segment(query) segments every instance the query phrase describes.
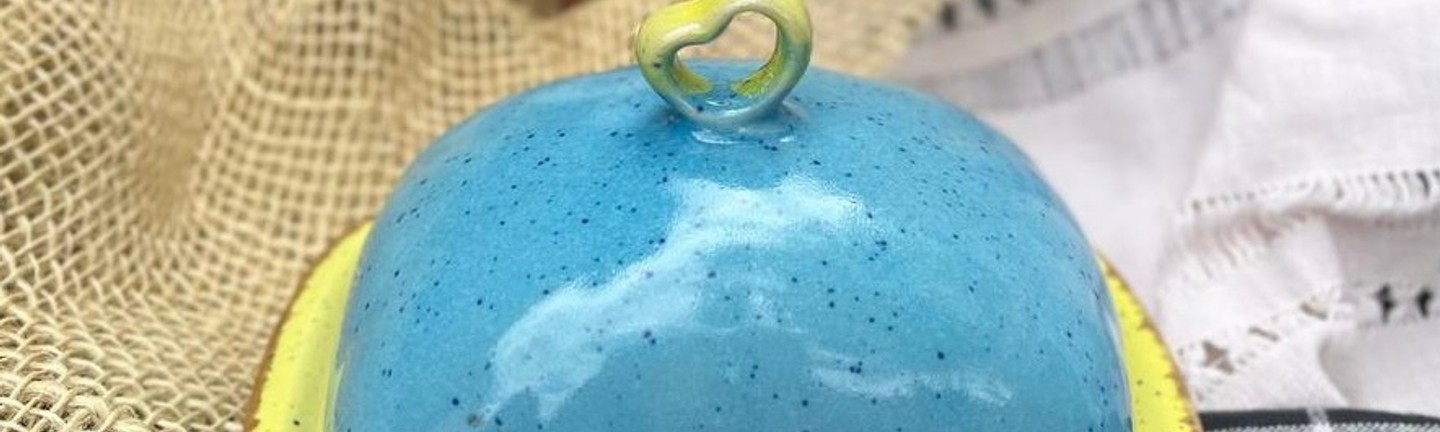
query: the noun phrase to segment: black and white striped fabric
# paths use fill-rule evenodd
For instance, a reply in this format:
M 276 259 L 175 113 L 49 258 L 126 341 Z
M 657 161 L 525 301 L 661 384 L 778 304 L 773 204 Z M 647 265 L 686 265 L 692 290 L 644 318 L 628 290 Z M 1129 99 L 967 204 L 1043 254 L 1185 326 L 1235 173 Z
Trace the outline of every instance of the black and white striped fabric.
M 1126 4 L 1109 7 L 1112 11 L 1099 17 L 1076 24 L 1042 42 L 1011 52 L 1002 60 L 972 67 L 930 64 L 924 69 L 907 64 L 906 79 L 928 90 L 956 100 L 971 109 L 994 110 L 1015 110 L 1044 104 L 1072 95 L 1121 75 L 1176 56 L 1211 36 L 1217 27 L 1239 16 L 1250 0 L 1139 0 Z M 922 41 L 942 39 L 947 35 L 986 31 L 986 27 L 1001 25 L 1027 12 L 1040 13 L 1049 12 L 1040 8 L 1047 0 L 951 0 L 944 3 L 937 24 Z M 949 48 L 923 46 L 919 49 L 944 50 Z
M 1345 409 L 1330 410 L 1313 408 L 1306 410 L 1229 411 L 1201 413 L 1200 418 L 1207 432 L 1440 432 L 1440 419 L 1414 415 L 1407 415 Z

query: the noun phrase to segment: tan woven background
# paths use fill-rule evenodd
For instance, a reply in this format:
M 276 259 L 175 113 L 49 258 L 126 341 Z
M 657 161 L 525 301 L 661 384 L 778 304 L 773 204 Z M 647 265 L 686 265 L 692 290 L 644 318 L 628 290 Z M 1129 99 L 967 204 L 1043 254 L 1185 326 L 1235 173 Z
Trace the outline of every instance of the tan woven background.
M 407 161 L 436 135 L 478 107 L 546 80 L 628 64 L 630 34 L 642 15 L 666 0 L 592 0 L 562 11 L 558 4 L 515 0 L 38 1 L 0 0 L 0 431 L 239 431 L 245 402 L 272 328 L 307 267 L 332 240 L 376 210 Z M 813 0 L 811 7 L 817 30 L 816 64 L 863 74 L 881 73 L 897 56 L 937 1 Z M 738 24 L 711 53 L 763 56 L 772 44 L 769 23 L 755 19 Z

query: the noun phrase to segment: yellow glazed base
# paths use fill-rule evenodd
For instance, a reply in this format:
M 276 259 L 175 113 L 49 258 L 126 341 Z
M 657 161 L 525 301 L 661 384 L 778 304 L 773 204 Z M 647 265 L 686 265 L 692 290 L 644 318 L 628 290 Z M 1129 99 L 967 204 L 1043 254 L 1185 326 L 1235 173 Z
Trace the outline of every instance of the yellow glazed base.
M 1138 301 L 1131 292 L 1128 286 L 1104 258 L 1099 260 L 1121 328 L 1123 359 L 1130 388 L 1133 432 L 1202 432 L 1198 419 L 1188 399 L 1188 394 L 1165 345 Z
M 314 268 L 292 302 L 273 340 L 269 356 L 263 365 L 250 402 L 250 414 L 246 421 L 246 431 L 328 432 L 329 405 L 338 382 L 334 371 L 346 304 L 350 293 L 351 283 L 367 236 L 372 225 L 367 223 L 342 239 Z
M 367 223 L 344 238 L 316 266 L 295 298 L 272 343 L 270 356 L 263 366 L 252 401 L 246 430 L 256 432 L 328 432 L 329 403 L 336 387 L 335 361 L 351 281 L 371 225 Z M 1125 368 L 1130 383 L 1133 430 L 1137 432 L 1197 432 L 1201 430 L 1182 383 L 1164 345 L 1138 302 L 1118 275 L 1102 258 L 1101 265 L 1120 321 Z

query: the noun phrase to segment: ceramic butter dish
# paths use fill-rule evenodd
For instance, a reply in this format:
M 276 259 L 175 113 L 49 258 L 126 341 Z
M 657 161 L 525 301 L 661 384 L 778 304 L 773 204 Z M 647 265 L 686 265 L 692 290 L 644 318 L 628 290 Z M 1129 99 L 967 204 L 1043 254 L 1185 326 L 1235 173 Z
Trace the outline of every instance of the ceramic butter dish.
M 1067 211 L 1024 155 L 1001 135 L 954 106 L 901 88 L 824 70 L 809 69 L 811 23 L 800 0 L 694 0 L 656 11 L 637 30 L 635 67 L 556 82 L 501 101 L 452 128 L 415 160 L 376 219 L 341 242 L 318 267 L 294 302 L 257 389 L 250 430 L 361 432 L 396 431 L 796 431 L 1181 431 L 1195 428 L 1162 346 L 1129 296 L 1096 258 Z M 777 23 L 776 52 L 764 63 L 679 60 L 679 49 L 715 39 L 736 13 L 757 12 Z

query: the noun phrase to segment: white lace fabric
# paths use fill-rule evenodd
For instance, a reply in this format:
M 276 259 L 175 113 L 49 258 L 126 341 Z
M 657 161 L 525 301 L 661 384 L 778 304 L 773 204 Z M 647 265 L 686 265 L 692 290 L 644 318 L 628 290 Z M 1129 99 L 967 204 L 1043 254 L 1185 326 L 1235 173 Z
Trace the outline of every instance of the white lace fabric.
M 954 1 L 948 28 L 929 33 L 894 77 L 971 108 L 1023 146 L 1070 206 L 1091 239 L 1133 281 L 1177 358 L 1201 409 L 1272 408 L 1306 406 L 1351 407 L 1440 415 L 1440 244 L 1440 1 L 1392 0 L 1381 3 L 1336 0 L 1186 0 Z M 980 60 L 951 61 L 977 51 Z

